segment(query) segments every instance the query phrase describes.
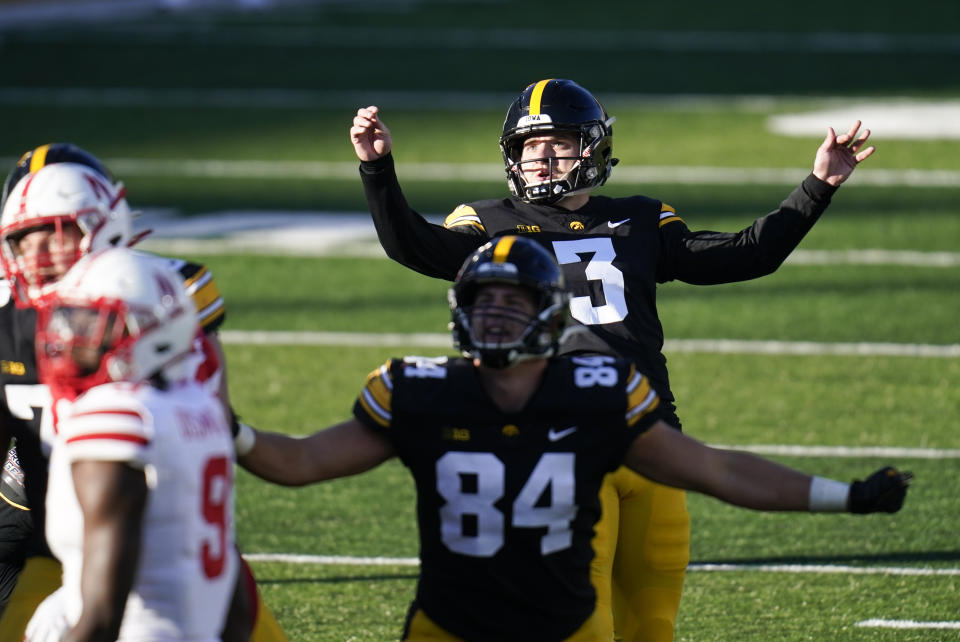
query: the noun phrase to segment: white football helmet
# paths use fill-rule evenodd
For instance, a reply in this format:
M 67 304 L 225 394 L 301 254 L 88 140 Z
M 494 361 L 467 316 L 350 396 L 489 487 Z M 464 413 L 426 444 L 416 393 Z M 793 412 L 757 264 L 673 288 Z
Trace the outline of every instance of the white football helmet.
M 42 381 L 61 391 L 76 395 L 93 386 L 113 381 L 142 382 L 159 375 L 167 382 L 178 381 L 191 376 L 196 367 L 189 357 L 193 351 L 193 341 L 199 330 L 194 304 L 179 276 L 157 257 L 125 248 L 111 248 L 82 257 L 39 303 L 36 342 L 39 373 Z
M 103 175 L 84 165 L 73 163 L 54 163 L 28 174 L 18 181 L 9 194 L 0 217 L 0 255 L 6 277 L 10 281 L 15 299 L 20 306 L 31 305 L 47 292 L 69 267 L 85 254 L 109 247 L 128 245 L 132 238 L 132 214 L 125 198 L 125 190 L 120 183 L 113 184 Z M 37 230 L 50 230 L 50 236 L 45 241 L 34 244 L 20 242 L 30 233 Z M 79 233 L 66 233 L 67 228 L 75 228 Z

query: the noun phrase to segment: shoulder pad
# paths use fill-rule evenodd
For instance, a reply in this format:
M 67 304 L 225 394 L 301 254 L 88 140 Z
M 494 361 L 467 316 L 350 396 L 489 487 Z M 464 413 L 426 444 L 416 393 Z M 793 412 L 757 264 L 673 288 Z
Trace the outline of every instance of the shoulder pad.
M 457 227 L 468 226 L 475 227 L 484 232 L 483 225 L 475 209 L 469 205 L 461 204 L 450 214 L 444 220 L 443 226 L 448 229 Z

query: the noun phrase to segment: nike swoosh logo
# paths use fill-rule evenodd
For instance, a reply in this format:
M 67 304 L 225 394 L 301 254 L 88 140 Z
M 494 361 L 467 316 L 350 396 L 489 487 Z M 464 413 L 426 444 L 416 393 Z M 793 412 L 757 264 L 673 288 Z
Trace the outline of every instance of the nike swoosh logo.
M 608 221 L 608 225 L 611 229 L 619 226 L 630 221 L 632 219 L 628 218 L 620 221 Z
M 554 442 L 559 440 L 575 432 L 579 428 L 576 426 L 571 426 L 571 427 L 558 431 L 552 428 L 548 432 L 548 437 L 549 441 Z

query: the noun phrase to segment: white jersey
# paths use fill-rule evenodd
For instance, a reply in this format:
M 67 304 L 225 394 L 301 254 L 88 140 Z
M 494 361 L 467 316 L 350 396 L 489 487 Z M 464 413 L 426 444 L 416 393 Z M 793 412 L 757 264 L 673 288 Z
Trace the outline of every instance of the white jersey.
M 57 433 L 50 461 L 46 532 L 50 547 L 63 566 L 63 602 L 66 619 L 72 626 L 82 611 L 81 592 L 83 517 L 73 486 L 71 462 L 81 460 L 120 461 L 145 470 L 149 493 L 143 522 L 143 542 L 133 587 L 127 599 L 119 640 L 188 640 L 199 642 L 219 640 L 236 580 L 238 557 L 234 545 L 233 478 L 234 453 L 230 429 L 218 399 L 196 382 L 183 382 L 163 391 L 147 384 L 112 383 L 94 387 L 72 402 L 61 402 L 57 407 Z

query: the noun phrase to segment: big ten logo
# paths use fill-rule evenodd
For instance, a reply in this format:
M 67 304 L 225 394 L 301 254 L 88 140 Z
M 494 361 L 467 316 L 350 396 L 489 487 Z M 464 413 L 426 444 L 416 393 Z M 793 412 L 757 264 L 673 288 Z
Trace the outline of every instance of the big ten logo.
M 0 363 L 0 373 L 4 374 L 8 374 L 16 376 L 24 376 L 26 372 L 25 364 L 21 362 L 2 360 Z
M 470 440 L 470 430 L 465 428 L 460 428 L 449 426 L 442 428 L 442 435 L 444 440 L 465 442 Z

